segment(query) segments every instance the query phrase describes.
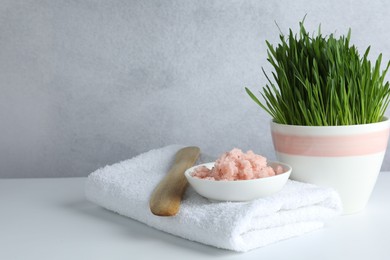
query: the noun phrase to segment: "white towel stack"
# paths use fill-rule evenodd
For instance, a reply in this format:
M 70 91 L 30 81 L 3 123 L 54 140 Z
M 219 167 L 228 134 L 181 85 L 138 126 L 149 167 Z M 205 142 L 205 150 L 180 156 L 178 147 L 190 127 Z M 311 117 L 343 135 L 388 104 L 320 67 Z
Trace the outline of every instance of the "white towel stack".
M 194 241 L 221 248 L 244 252 L 249 250 L 315 230 L 322 227 L 325 220 L 341 213 L 341 204 L 338 194 L 332 190 L 289 180 L 283 190 L 272 196 L 248 202 L 213 202 L 200 196 L 189 186 L 184 196 L 179 213 L 173 217 L 159 217 L 152 214 L 149 208 L 149 198 L 154 188 L 167 172 L 172 164 L 176 152 L 184 146 L 172 145 L 163 148 L 152 150 L 131 159 L 114 164 L 97 170 L 89 175 L 86 184 L 86 195 L 89 200 L 103 207 L 146 224 L 160 230 Z

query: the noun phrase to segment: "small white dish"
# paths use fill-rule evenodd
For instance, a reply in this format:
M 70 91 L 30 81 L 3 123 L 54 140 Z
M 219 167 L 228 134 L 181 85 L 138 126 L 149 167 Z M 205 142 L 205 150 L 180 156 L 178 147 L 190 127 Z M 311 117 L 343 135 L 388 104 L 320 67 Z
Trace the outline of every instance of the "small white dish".
M 194 166 L 188 169 L 184 173 L 188 181 L 198 194 L 211 200 L 226 201 L 249 201 L 271 195 L 281 190 L 287 182 L 292 170 L 291 166 L 280 162 L 268 162 L 268 165 L 274 168 L 281 165 L 283 169 L 283 173 L 274 176 L 248 180 L 226 181 L 228 180 L 210 180 L 197 178 L 192 176 L 193 171 L 200 166 L 205 166 L 210 169 L 214 166 L 214 162 Z

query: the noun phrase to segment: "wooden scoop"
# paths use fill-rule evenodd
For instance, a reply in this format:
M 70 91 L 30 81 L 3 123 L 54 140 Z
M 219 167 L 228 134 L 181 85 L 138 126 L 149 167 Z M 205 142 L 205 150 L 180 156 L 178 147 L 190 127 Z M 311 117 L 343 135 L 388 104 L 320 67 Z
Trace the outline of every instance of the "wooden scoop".
M 184 175 L 185 170 L 193 166 L 198 158 L 201 150 L 197 147 L 186 147 L 179 150 L 176 154 L 174 163 L 168 173 L 156 187 L 151 196 L 149 204 L 151 211 L 154 215 L 161 216 L 172 216 L 176 215 L 179 210 L 181 200 L 186 188 L 188 184 L 186 177 Z

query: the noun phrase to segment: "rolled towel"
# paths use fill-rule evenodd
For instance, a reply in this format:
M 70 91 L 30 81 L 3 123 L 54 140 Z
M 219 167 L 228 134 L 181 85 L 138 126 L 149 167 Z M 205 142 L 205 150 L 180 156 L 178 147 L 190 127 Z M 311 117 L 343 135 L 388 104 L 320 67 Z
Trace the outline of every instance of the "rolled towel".
M 152 150 L 130 159 L 97 170 L 89 175 L 86 182 L 86 195 L 87 199 L 103 207 L 146 224 L 155 228 L 183 238 L 220 248 L 243 252 L 285 239 L 300 235 L 323 227 L 325 220 L 337 215 L 341 212 L 341 204 L 338 194 L 331 189 L 323 188 L 313 185 L 289 180 L 282 190 L 274 195 L 248 202 L 219 202 L 211 201 L 199 195 L 189 186 L 183 198 L 179 213 L 172 217 L 159 217 L 152 214 L 149 208 L 150 195 L 158 183 L 166 174 L 173 162 L 175 153 L 184 146 L 176 145 L 171 145 L 158 149 Z

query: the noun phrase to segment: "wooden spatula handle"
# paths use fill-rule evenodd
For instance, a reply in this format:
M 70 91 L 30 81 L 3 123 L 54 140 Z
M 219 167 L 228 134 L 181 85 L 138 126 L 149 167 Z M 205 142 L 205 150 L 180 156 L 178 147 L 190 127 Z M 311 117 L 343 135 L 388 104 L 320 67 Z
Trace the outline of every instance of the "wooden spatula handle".
M 198 158 L 201 150 L 197 147 L 185 147 L 177 152 L 174 163 L 168 173 L 157 186 L 153 192 L 151 196 L 149 204 L 151 211 L 154 215 L 163 216 L 172 216 L 176 215 L 179 210 L 182 197 L 188 184 L 186 177 L 184 175 L 185 170 L 193 166 Z

